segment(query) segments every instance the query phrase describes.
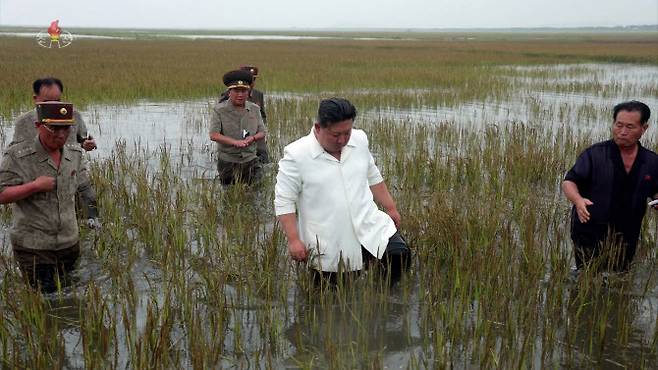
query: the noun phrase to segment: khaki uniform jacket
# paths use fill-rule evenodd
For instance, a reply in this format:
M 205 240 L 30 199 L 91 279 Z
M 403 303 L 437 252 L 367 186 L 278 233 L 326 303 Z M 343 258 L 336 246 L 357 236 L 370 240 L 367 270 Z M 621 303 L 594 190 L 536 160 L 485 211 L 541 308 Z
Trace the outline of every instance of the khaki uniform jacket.
M 56 178 L 56 188 L 52 191 L 36 193 L 12 204 L 13 210 L 10 237 L 12 245 L 41 250 L 57 250 L 70 247 L 80 241 L 75 208 L 75 195 L 77 190 L 95 201 L 95 195 L 91 187 L 83 148 L 78 145 L 65 145 L 62 149 L 62 156 L 59 169 L 56 168 L 53 161 L 40 142 L 37 135 L 32 140 L 19 142 L 6 148 L 0 167 L 0 192 L 4 191 L 6 187 L 28 183 L 40 176 L 50 176 Z
M 260 113 L 263 120 L 264 124 L 267 124 L 267 118 L 266 114 L 265 107 L 264 95 L 262 91 L 255 89 L 250 89 L 248 100 L 249 101 L 256 104 L 260 107 Z M 218 103 L 228 100 L 228 89 L 220 95 Z
M 31 110 L 19 116 L 14 123 L 14 132 L 11 144 L 17 143 L 26 140 L 30 141 L 37 136 L 37 130 L 34 123 L 37 121 L 37 115 L 36 110 Z M 67 145 L 72 144 L 78 145 L 86 139 L 88 135 L 86 125 L 80 114 L 74 110 L 73 117 L 76 124 L 70 131 L 69 137 L 67 139 Z
M 237 109 L 229 100 L 216 104 L 211 110 L 211 124 L 210 133 L 217 133 L 238 140 L 244 139 L 244 131 L 247 131 L 251 137 L 259 132 L 265 132 L 265 127 L 261 118 L 259 106 L 246 100 L 244 109 Z M 251 145 L 245 148 L 237 148 L 233 146 L 217 143 L 218 151 L 218 158 L 222 161 L 234 163 L 245 163 L 256 159 L 256 145 Z

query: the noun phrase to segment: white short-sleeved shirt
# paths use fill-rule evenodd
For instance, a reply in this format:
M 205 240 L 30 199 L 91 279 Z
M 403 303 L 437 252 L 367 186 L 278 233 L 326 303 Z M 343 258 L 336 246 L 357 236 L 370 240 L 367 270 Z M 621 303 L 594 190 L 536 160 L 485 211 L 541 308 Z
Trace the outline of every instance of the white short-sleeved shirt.
M 341 258 L 346 271 L 361 269 L 363 264 L 361 252 L 361 246 L 378 258 L 382 257 L 389 239 L 397 231 L 393 221 L 386 213 L 379 210 L 374 201 L 370 186 L 381 183 L 383 178 L 368 147 L 368 138 L 363 130 L 353 129 L 348 144 L 342 149 L 340 161 L 324 150 L 317 140 L 312 129 L 310 134 L 286 146 L 284 150 L 284 157 L 280 160 L 275 189 L 275 211 L 277 216 L 297 212 L 299 234 L 301 239 L 311 250 L 310 262 L 314 268 L 324 271 L 338 271 Z

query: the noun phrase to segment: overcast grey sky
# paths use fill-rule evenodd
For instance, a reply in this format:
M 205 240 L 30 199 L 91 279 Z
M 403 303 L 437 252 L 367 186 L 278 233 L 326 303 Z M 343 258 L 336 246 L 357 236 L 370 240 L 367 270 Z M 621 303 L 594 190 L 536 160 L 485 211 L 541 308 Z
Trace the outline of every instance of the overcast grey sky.
M 341 28 L 476 28 L 610 26 L 646 24 L 658 24 L 658 0 L 402 0 L 336 0 L 332 1 L 268 0 L 227 1 L 223 0 L 165 0 L 155 1 L 121 0 L 100 1 L 86 0 L 0 0 L 0 25 L 16 25 L 47 26 L 54 19 L 60 19 L 60 27 L 111 27 L 134 28 L 239 29 Z

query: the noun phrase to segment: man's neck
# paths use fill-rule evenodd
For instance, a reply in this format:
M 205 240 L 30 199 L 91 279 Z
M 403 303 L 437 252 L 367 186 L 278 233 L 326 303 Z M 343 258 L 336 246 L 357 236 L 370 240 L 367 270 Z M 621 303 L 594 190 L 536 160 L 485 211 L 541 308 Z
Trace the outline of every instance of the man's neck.
M 635 145 L 629 146 L 618 146 L 619 149 L 621 154 L 625 156 L 634 155 L 636 154 L 639 148 L 639 147 L 638 143 L 635 143 Z
M 58 169 L 61 161 L 62 149 L 63 148 L 53 148 L 46 145 L 40 139 L 40 143 L 42 147 L 43 147 L 55 164 Z
M 341 151 L 335 152 L 328 152 L 327 150 L 327 153 L 331 155 L 339 161 L 341 160 Z
M 341 158 L 342 149 L 337 152 L 331 152 L 326 149 L 323 147 L 322 149 L 327 153 L 331 155 L 337 159 L 339 162 Z M 314 128 L 313 133 L 315 137 L 319 144 L 318 134 L 317 133 Z
M 242 104 L 237 104 L 231 101 L 231 103 L 234 108 L 235 109 L 240 110 L 244 110 L 246 105 L 246 102 Z
M 637 142 L 635 145 L 625 147 L 619 146 L 618 147 L 620 151 L 620 155 L 626 172 L 628 174 L 630 173 L 635 162 L 637 158 L 638 150 L 639 152 L 639 146 Z

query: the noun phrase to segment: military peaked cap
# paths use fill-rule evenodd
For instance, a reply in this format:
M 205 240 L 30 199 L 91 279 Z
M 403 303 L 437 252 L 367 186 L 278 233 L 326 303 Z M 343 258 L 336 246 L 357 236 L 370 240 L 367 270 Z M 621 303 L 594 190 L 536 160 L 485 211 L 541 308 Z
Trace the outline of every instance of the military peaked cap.
M 253 81 L 253 77 L 251 72 L 243 70 L 235 70 L 226 73 L 223 77 L 223 81 L 225 85 L 226 85 L 228 89 L 237 88 L 250 88 L 250 86 Z
M 249 71 L 252 75 L 254 78 L 258 76 L 258 71 L 259 73 L 258 67 L 257 67 L 253 65 L 248 65 L 244 64 L 240 66 L 240 70 L 242 70 Z
M 59 125 L 63 126 L 70 125 L 74 125 L 75 123 L 73 116 L 73 106 L 71 103 L 67 103 L 54 101 L 42 102 L 36 104 L 37 116 L 38 122 L 50 125 Z

